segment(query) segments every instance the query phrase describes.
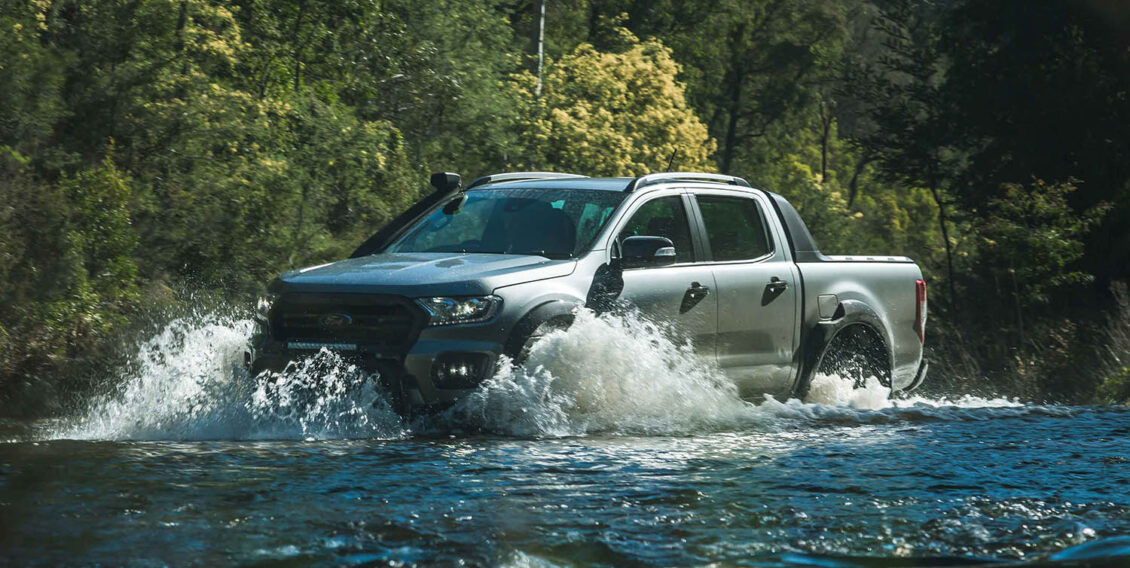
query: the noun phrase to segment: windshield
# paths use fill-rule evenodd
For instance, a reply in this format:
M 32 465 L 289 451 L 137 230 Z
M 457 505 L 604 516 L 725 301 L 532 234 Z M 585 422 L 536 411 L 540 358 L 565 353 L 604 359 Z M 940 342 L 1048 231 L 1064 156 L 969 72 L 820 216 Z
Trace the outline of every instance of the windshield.
M 553 258 L 573 257 L 589 246 L 625 196 L 623 192 L 564 189 L 536 189 L 486 189 L 458 195 L 412 227 L 388 248 L 386 252 L 456 252 L 537 255 Z

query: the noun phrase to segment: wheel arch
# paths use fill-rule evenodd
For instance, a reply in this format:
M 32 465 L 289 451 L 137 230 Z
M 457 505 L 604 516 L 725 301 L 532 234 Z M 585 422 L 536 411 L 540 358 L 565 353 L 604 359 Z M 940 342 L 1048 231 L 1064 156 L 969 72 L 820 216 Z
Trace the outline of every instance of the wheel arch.
M 884 321 L 872 307 L 862 301 L 849 299 L 841 301 L 830 319 L 820 321 L 811 328 L 806 335 L 801 355 L 801 369 L 793 394 L 802 398 L 806 395 L 812 380 L 836 338 L 848 329 L 865 329 L 879 345 L 886 362 L 881 370 L 885 375 L 888 388 L 894 372 L 894 354 L 892 348 L 893 343 Z
M 546 323 L 558 321 L 564 323 L 566 327 L 572 323 L 577 309 L 583 306 L 582 302 L 563 299 L 551 299 L 538 304 L 523 315 L 511 331 L 504 345 L 503 353 L 512 358 L 517 359 L 521 352 L 527 339 L 540 327 Z

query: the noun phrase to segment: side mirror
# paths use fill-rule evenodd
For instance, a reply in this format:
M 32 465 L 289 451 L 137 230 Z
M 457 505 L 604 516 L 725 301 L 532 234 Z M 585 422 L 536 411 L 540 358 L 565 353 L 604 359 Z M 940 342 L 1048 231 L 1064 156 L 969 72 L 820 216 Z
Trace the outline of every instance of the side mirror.
M 623 240 L 621 244 L 622 261 L 624 268 L 670 265 L 676 261 L 676 251 L 672 241 L 666 237 L 652 236 L 632 236 Z

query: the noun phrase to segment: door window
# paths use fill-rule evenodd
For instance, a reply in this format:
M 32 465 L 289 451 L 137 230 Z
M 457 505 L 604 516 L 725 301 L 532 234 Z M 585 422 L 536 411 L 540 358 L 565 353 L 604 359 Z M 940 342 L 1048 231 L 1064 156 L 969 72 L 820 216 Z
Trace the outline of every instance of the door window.
M 696 199 L 703 218 L 714 261 L 733 261 L 755 259 L 769 254 L 772 250 L 764 221 L 756 201 L 748 198 L 708 195 L 697 195 Z
M 692 262 L 694 258 L 688 220 L 681 196 L 674 195 L 655 199 L 648 202 L 635 212 L 618 236 L 618 242 L 630 236 L 654 236 L 665 237 L 671 240 L 676 250 L 675 263 Z

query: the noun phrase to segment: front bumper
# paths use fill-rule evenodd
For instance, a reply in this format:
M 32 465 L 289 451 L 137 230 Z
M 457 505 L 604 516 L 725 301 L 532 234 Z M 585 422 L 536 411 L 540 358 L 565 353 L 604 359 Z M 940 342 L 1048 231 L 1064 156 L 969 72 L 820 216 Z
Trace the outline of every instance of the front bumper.
M 406 353 L 384 353 L 379 345 L 367 345 L 363 343 L 344 345 L 331 345 L 305 344 L 298 347 L 274 340 L 265 331 L 258 336 L 245 356 L 245 361 L 251 373 L 256 375 L 265 371 L 283 372 L 289 364 L 315 355 L 324 347 L 340 356 L 348 363 L 378 374 L 381 383 L 397 401 L 409 407 L 447 406 L 474 390 L 474 386 L 492 375 L 499 355 L 503 353 L 505 338 L 498 320 L 480 324 L 424 328 Z M 453 387 L 437 380 L 438 367 L 455 359 L 485 363 L 475 367 L 475 376 Z

